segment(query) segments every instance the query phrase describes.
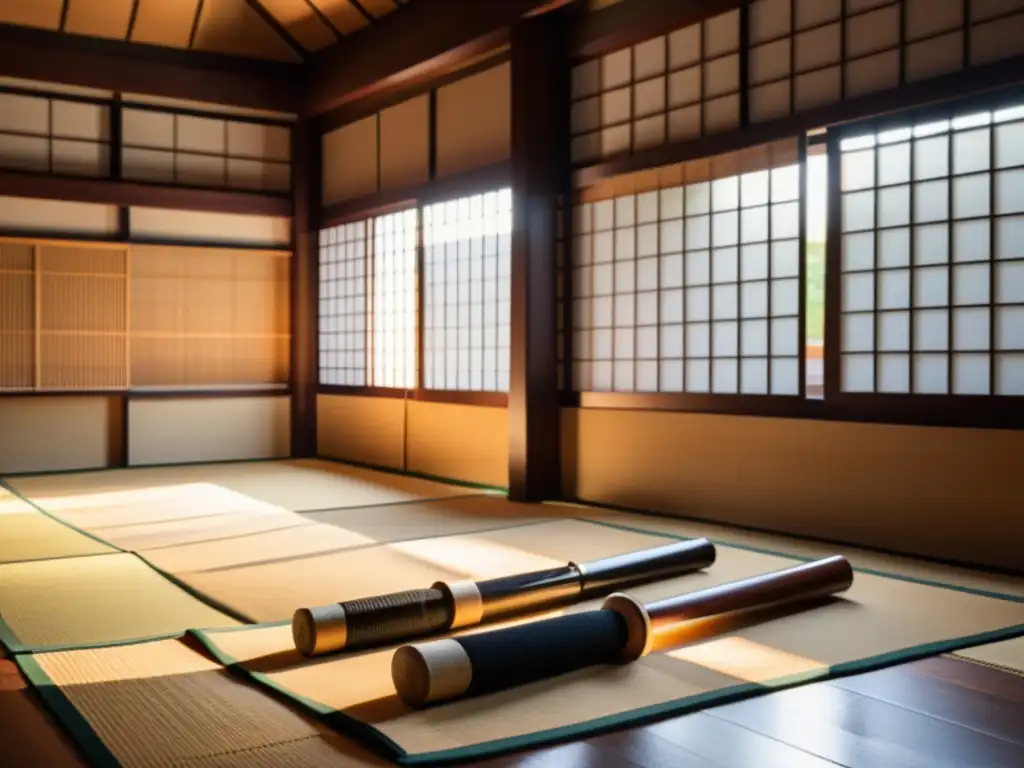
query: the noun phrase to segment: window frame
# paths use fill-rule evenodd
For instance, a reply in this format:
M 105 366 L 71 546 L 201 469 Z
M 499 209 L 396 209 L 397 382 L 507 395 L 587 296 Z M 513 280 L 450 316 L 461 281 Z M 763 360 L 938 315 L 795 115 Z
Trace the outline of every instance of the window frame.
M 423 326 L 424 306 L 424 267 L 423 207 L 430 205 L 495 191 L 511 185 L 511 166 L 507 163 L 499 163 L 444 179 L 439 179 L 411 189 L 389 191 L 332 205 L 323 209 L 317 226 L 313 234 L 317 256 L 316 269 L 318 296 L 316 311 L 316 341 L 317 347 L 316 378 L 317 394 L 370 397 L 493 407 L 508 407 L 509 392 L 429 389 L 424 386 Z M 416 252 L 416 320 L 415 324 L 416 368 L 416 385 L 410 388 L 393 388 L 374 386 L 333 385 L 322 383 L 319 343 L 323 332 L 319 301 L 319 287 L 321 283 L 321 266 L 319 255 L 323 233 L 327 229 L 412 208 L 416 213 L 417 241 Z
M 1016 429 L 1024 427 L 1024 395 L 998 395 L 991 392 L 983 395 L 953 394 L 844 392 L 841 388 L 842 364 L 842 190 L 841 185 L 842 155 L 839 144 L 845 139 L 944 120 L 974 112 L 995 111 L 1015 104 L 1024 104 L 1024 86 L 1014 86 L 949 99 L 936 103 L 847 123 L 828 131 L 828 225 L 826 263 L 825 399 L 828 411 L 856 414 L 861 420 L 891 423 L 924 423 L 937 425 Z M 988 170 L 990 190 L 994 184 L 996 168 L 991 162 Z M 950 197 L 955 176 L 951 167 L 943 178 L 950 181 Z M 990 202 L 989 222 L 996 218 L 994 197 Z M 951 208 L 945 221 L 951 227 L 956 221 Z M 991 336 L 996 330 L 990 326 L 990 356 L 995 352 Z M 944 308 L 951 314 L 955 306 L 950 300 Z M 983 263 L 992 267 L 996 262 L 991 256 Z M 990 141 L 990 161 L 996 142 Z M 990 275 L 990 287 L 995 287 L 995 276 Z M 989 306 L 995 306 L 994 296 L 989 295 Z M 949 348 L 944 352 L 951 357 L 956 350 Z

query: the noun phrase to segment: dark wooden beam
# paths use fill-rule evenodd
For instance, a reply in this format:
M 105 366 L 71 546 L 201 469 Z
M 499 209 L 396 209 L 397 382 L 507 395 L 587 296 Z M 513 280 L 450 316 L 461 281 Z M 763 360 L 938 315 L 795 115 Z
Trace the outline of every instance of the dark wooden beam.
M 469 171 L 435 179 L 419 185 L 387 190 L 323 207 L 316 221 L 318 227 L 333 226 L 350 221 L 393 212 L 420 204 L 462 197 L 489 191 L 509 184 L 512 176 L 511 164 L 502 162 Z
M 137 20 L 141 0 L 133 0 L 133 3 L 125 36 L 125 41 L 131 41 Z
M 313 134 L 309 122 L 301 121 L 292 131 L 293 253 L 291 264 L 291 336 L 290 340 L 291 400 L 291 457 L 315 457 L 317 452 L 317 425 L 316 408 L 318 377 L 318 302 L 319 282 L 318 235 L 314 220 L 315 202 L 320 196 L 320 142 L 312 140 Z
M 343 35 L 337 27 L 313 0 L 305 0 L 307 5 L 320 21 L 332 34 L 335 40 L 338 41 L 342 39 Z
M 287 197 L 227 190 L 201 189 L 182 187 L 174 187 L 117 180 L 56 176 L 10 171 L 0 171 L 0 195 L 7 196 L 124 206 L 131 206 L 273 216 L 292 216 L 292 200 Z
M 363 17 L 368 22 L 371 24 L 375 24 L 377 22 L 377 18 L 370 13 L 362 4 L 359 0 L 348 0 L 349 4 L 355 8 Z
M 569 47 L 574 59 L 591 58 L 666 34 L 744 5 L 747 0 L 655 0 L 651 2 L 641 2 L 637 0 L 627 0 L 597 11 L 578 14 L 570 32 Z
M 325 133 L 426 93 L 436 100 L 436 90 L 449 84 L 508 62 L 510 56 L 507 45 L 475 58 L 469 63 L 456 69 L 423 81 L 410 82 L 408 86 L 395 88 L 379 92 L 354 102 L 344 104 L 337 108 L 317 116 L 314 121 L 315 130 L 320 133 Z M 432 119 L 431 126 L 435 125 Z
M 383 19 L 372 33 L 355 35 L 313 56 L 303 102 L 305 114 L 315 116 L 345 104 L 393 89 L 406 88 L 417 82 L 427 82 L 475 58 L 508 43 L 508 27 L 526 14 L 550 3 L 540 0 L 488 0 L 484 2 L 467 2 L 463 0 L 429 0 L 425 2 L 415 2 Z
M 305 60 L 309 53 L 288 31 L 274 15 L 268 11 L 259 0 L 244 0 L 250 9 L 255 12 L 266 25 L 270 27 L 273 32 L 284 41 L 301 60 Z
M 570 164 L 569 107 L 570 73 L 567 45 L 568 19 L 565 9 L 521 20 L 511 29 L 512 126 L 511 130 L 513 219 L 511 270 L 511 351 L 508 408 L 509 434 L 509 498 L 520 502 L 561 498 L 561 458 L 557 336 L 557 282 L 556 249 L 559 196 L 568 193 Z
M 198 0 L 194 14 L 187 46 L 188 50 L 192 50 L 194 46 L 195 40 L 202 15 L 204 4 L 204 0 Z
M 299 111 L 303 68 L 297 65 L 258 61 L 223 55 L 181 51 L 143 44 L 84 37 L 9 25 L 0 25 L 0 76 L 12 77 L 108 90 L 214 103 L 228 106 L 294 113 Z

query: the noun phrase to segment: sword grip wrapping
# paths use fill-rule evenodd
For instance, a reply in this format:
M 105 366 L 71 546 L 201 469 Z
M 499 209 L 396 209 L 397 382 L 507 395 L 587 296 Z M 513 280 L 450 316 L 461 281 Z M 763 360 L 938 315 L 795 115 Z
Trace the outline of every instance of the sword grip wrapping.
M 447 629 L 452 617 L 450 601 L 441 589 L 418 589 L 349 601 L 342 604 L 346 612 L 347 634 L 346 647 L 355 648 L 383 645 L 389 642 Z
M 622 616 L 611 610 L 593 610 L 482 633 L 401 647 L 393 657 L 392 675 L 398 695 L 409 705 L 416 706 L 467 696 L 478 696 L 564 674 L 595 665 L 616 662 L 627 641 L 627 625 Z
M 450 596 L 440 588 L 412 590 L 348 601 L 330 606 L 296 611 L 293 620 L 293 635 L 297 649 L 307 657 L 338 651 L 378 646 L 447 629 L 453 619 L 453 608 Z

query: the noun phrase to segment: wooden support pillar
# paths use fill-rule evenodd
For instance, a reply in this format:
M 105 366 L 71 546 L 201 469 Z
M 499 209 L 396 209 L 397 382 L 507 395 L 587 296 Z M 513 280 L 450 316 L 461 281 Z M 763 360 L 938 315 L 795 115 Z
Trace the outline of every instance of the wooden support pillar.
M 512 123 L 511 134 L 513 215 L 511 273 L 511 351 L 508 405 L 509 435 L 509 497 L 518 501 L 536 501 L 561 497 L 559 389 L 558 385 L 556 240 L 558 229 L 558 198 L 569 190 L 569 69 L 566 10 L 562 9 L 522 19 L 513 26 L 511 34 Z
M 312 457 L 316 455 L 316 399 L 318 368 L 317 314 L 318 308 L 318 259 L 316 221 L 319 199 L 320 141 L 313 134 L 309 122 L 300 119 L 292 128 L 292 191 L 294 207 L 292 225 L 291 312 L 291 456 L 296 457 Z

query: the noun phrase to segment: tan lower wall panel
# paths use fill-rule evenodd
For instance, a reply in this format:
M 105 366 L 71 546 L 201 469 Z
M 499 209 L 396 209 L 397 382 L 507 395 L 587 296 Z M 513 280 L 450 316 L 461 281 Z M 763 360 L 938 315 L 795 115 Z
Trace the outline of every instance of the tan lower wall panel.
M 821 537 L 908 553 L 1022 570 L 1020 542 L 1024 540 L 1024 476 L 1021 472 L 1024 436 L 1020 431 L 943 428 L 694 414 L 601 410 L 584 410 L 563 415 L 566 478 L 575 481 L 575 494 L 579 498 L 807 536 Z
M 40 396 L 0 397 L 0 474 L 61 471 L 109 467 L 118 453 L 121 438 L 119 397 L 91 396 Z
M 167 399 L 139 399 L 130 401 L 128 413 L 128 456 L 130 465 L 143 465 L 274 458 L 284 458 L 290 456 L 290 399 L 287 395 Z
M 456 404 L 410 401 L 408 419 L 408 470 L 468 482 L 504 487 L 508 486 L 508 422 L 507 409 Z
M 404 470 L 405 400 L 394 398 L 367 397 L 340 395 L 319 395 L 317 401 L 317 437 L 318 455 L 323 457 L 370 464 Z

